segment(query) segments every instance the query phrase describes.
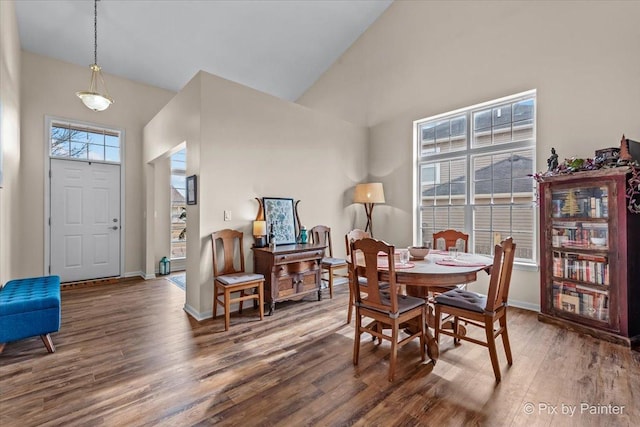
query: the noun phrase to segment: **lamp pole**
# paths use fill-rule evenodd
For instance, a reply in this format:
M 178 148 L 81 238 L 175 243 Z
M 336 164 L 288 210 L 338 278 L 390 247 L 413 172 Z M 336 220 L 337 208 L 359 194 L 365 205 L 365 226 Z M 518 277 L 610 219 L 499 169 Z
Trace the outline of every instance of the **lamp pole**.
M 367 220 L 365 231 L 368 231 L 371 235 L 373 238 L 372 221 L 372 212 L 375 205 L 375 203 L 363 203 L 365 209 Z

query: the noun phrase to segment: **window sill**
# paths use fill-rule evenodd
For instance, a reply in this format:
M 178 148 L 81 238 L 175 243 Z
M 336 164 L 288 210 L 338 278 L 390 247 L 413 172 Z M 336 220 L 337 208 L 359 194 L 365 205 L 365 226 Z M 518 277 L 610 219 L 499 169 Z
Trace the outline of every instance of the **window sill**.
M 540 269 L 538 264 L 529 263 L 523 262 L 514 262 L 513 270 L 524 271 L 539 272 Z

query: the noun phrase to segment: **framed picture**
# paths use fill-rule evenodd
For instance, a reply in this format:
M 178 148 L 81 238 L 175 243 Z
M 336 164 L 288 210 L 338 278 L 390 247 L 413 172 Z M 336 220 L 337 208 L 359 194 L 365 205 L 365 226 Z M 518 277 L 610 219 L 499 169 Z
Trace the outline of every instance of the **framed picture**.
M 294 205 L 293 199 L 289 198 L 274 198 L 264 197 L 263 202 L 265 217 L 267 224 L 267 233 L 271 232 L 272 226 L 275 237 L 276 245 L 287 244 L 296 244 L 296 239 Z
M 197 204 L 197 178 L 195 174 L 186 178 L 186 205 L 193 205 Z

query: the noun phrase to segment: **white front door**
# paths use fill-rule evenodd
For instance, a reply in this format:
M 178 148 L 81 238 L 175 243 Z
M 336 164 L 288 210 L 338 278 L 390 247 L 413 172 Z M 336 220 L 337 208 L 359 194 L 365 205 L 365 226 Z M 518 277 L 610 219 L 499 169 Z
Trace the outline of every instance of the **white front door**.
M 120 240 L 121 236 L 120 211 L 120 165 L 78 161 L 51 159 L 51 188 L 50 213 L 51 217 L 50 238 L 50 274 L 59 275 L 62 282 L 78 281 L 116 276 L 120 276 Z

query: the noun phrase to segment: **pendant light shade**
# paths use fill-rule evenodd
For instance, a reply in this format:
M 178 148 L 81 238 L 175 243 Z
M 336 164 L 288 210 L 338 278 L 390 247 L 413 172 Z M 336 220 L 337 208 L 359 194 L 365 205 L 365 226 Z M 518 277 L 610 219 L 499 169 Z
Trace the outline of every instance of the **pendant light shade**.
M 91 72 L 91 78 L 89 88 L 87 91 L 79 91 L 75 93 L 82 101 L 85 106 L 95 111 L 102 111 L 108 108 L 114 101 L 109 95 L 101 71 L 101 67 L 97 65 L 97 0 L 94 0 L 94 63 L 90 66 Z M 100 86 L 102 87 L 103 93 L 100 92 Z

